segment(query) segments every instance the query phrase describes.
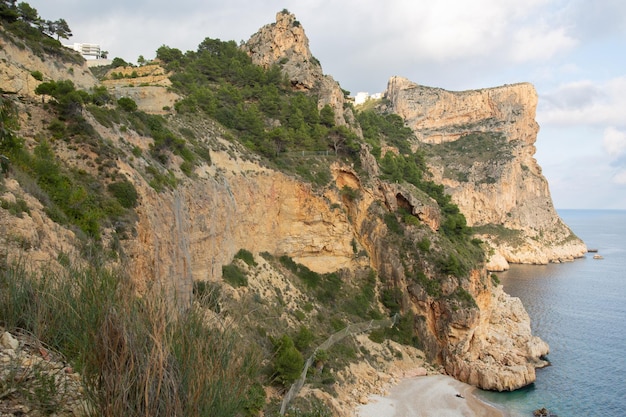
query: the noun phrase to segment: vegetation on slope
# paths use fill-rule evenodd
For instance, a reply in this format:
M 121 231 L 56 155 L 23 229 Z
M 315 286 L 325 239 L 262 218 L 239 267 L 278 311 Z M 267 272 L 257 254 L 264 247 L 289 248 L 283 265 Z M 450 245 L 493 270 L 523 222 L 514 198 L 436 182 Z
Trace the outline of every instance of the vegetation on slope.
M 184 98 L 176 104 L 176 114 L 168 117 L 145 114 L 130 98 L 114 100 L 103 87 L 81 92 L 68 80 L 43 81 L 37 88 L 48 123 L 28 147 L 18 135 L 16 107 L 8 96 L 1 99 L 0 153 L 10 158 L 10 170 L 23 189 L 40 199 L 50 218 L 77 231 L 89 244 L 100 245 L 104 229 L 112 229 L 117 240 L 132 236 L 137 190 L 116 168 L 115 159 L 142 162 L 134 165 L 158 192 L 193 177 L 193 167 L 210 162 L 210 145 L 197 139 L 193 129 L 180 120 L 214 120 L 226 128 L 228 136 L 277 167 L 322 186 L 330 181 L 328 154 L 359 166 L 359 149 L 369 147 L 378 161 L 382 180 L 407 184 L 437 203 L 443 216 L 441 231 L 434 233 L 403 207 L 394 213 L 379 204 L 370 208 L 371 218 L 382 218 L 388 230 L 385 243 L 398 257 L 408 280 L 433 298 L 443 298 L 441 281 L 451 276 L 462 282 L 484 257 L 479 242 L 474 240 L 462 214 L 439 185 L 430 181 L 423 151 L 410 148 L 414 138 L 399 116 L 368 111 L 357 114 L 365 140 L 345 127 L 336 125 L 331 107 L 317 108 L 317 96 L 292 91 L 277 66 L 266 70 L 254 65 L 235 43 L 206 38 L 196 50 L 185 53 L 163 45 L 156 55 L 172 73 L 173 86 Z M 242 251 L 222 270 L 226 285 L 196 284 L 196 305 L 177 318 L 171 318 L 159 293 L 137 297 L 126 275 L 105 269 L 106 259 L 92 257 L 90 267 L 75 268 L 65 261 L 66 271 L 29 275 L 20 266 L 5 262 L 0 269 L 0 321 L 9 329 L 24 328 L 60 352 L 84 375 L 87 390 L 100 415 L 256 415 L 265 405 L 265 394 L 258 383 L 285 388 L 298 374 L 303 357 L 311 354 L 315 344 L 350 323 L 401 313 L 397 327 L 371 333 L 372 341 L 392 340 L 419 347 L 414 315 L 404 312 L 403 295 L 396 282 L 369 269 L 318 274 L 288 258 L 263 254 L 266 263 L 283 273 L 292 286 L 304 294 L 305 300 L 283 318 L 287 296 L 276 289 L 275 303 L 247 287 L 261 267 L 253 255 Z M 336 379 L 332 372 L 369 356 L 349 338 L 319 356 L 320 367 L 311 373 L 310 383 L 332 393 Z M 97 126 L 121 133 L 132 131 L 153 141 L 147 153 L 121 140 L 119 146 L 99 136 Z M 240 323 L 239 330 L 251 343 L 239 343 L 233 328 L 225 329 L 204 320 L 208 308 L 221 319 L 227 310 Z M 470 294 L 461 287 L 447 297 L 460 308 L 476 306 Z M 225 295 L 231 286 L 240 292 L 237 305 L 221 309 L 234 301 Z M 341 194 L 351 202 L 361 198 L 353 189 L 344 189 Z M 74 154 L 79 162 L 69 164 L 60 158 L 61 153 Z M 17 203 L 10 207 L 15 214 L 29 210 Z M 355 257 L 368 256 L 354 241 Z M 257 354 L 263 358 L 261 370 L 252 365 Z M 39 31 L 39 43 L 52 43 L 44 32 Z M 4 2 L 0 14 L 10 12 L 13 2 Z M 109 252 L 118 257 L 119 244 Z M 19 17 L 8 25 L 21 26 Z M 246 347 L 258 345 L 258 352 Z
M 279 67 L 275 65 L 266 70 L 252 63 L 251 59 L 232 40 L 228 42 L 207 38 L 198 47 L 197 51 L 189 51 L 183 54 L 180 50 L 163 46 L 157 50 L 157 58 L 164 62 L 167 69 L 175 73 L 170 77 L 174 88 L 186 97 L 175 105 L 179 114 L 202 112 L 237 132 L 242 144 L 270 159 L 274 159 L 287 152 L 304 151 L 328 151 L 355 159 L 359 148 L 355 134 L 343 126 L 335 126 L 333 110 L 328 105 L 318 111 L 316 97 L 300 92 L 293 92 Z

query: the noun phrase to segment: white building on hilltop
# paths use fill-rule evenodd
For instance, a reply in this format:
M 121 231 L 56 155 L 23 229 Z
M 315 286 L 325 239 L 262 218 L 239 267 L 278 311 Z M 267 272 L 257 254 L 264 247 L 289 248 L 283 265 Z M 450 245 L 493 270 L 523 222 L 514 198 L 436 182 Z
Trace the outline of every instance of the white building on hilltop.
M 78 52 L 86 58 L 99 59 L 101 58 L 101 48 L 99 44 L 83 43 L 75 43 L 72 45 L 63 45 Z

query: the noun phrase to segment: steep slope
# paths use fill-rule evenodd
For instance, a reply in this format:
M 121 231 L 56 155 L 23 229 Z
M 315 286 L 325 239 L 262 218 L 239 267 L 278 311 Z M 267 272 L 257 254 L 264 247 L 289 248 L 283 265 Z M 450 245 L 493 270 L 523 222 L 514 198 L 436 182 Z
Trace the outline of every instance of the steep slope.
M 32 88 L 16 91 L 24 101 L 16 102 L 22 122 L 19 132 L 27 152 L 48 147 L 53 154 L 43 155 L 79 177 L 95 179 L 70 197 L 79 209 L 90 190 L 108 197 L 111 183 L 131 183 L 137 201 L 111 218 L 89 239 L 81 229 L 53 218 L 44 193 L 26 173 L 15 168 L 3 182 L 0 226 L 14 234 L 3 241 L 7 253 L 28 263 L 60 267 L 68 255 L 87 262 L 89 250 L 111 255 L 107 262 L 123 266 L 141 291 L 160 285 L 174 306 L 184 311 L 192 303 L 194 282 L 223 284 L 223 272 L 240 249 L 279 258 L 283 255 L 317 273 L 337 272 L 343 292 L 363 269 L 376 271 L 371 296 L 381 299 L 366 306 L 376 313 L 399 313 L 409 336 L 405 343 L 422 346 L 430 360 L 455 377 L 486 389 L 511 390 L 531 383 L 549 347 L 531 334 L 529 320 L 520 302 L 505 294 L 481 263 L 483 247 L 462 231 L 449 237 L 442 230 L 448 215 L 434 198 L 411 183 L 383 179 L 377 161 L 365 143 L 348 157 L 334 151 L 320 156 L 297 155 L 306 167 L 325 163 L 331 176 L 323 185 L 309 183 L 291 171 L 281 172 L 276 166 L 285 166 L 287 158 L 277 151 L 273 164 L 242 146 L 235 134 L 200 112 L 188 115 L 146 104 L 142 110 L 165 114 L 158 118 L 111 103 L 101 106 L 75 106 L 73 117 L 80 118 L 82 131 L 76 134 L 64 125 L 71 122 L 58 119 L 53 107 L 31 94 L 38 82 Z M 312 57 L 304 31 L 290 13 L 279 12 L 276 23 L 262 28 L 244 47 L 254 62 L 265 65 L 279 64 L 294 88 L 317 96 L 319 110 L 329 103 L 335 110 L 335 123 L 360 132 L 339 85 L 326 75 Z M 29 75 L 33 70 L 27 54 L 16 54 L 7 59 L 7 68 Z M 61 82 L 64 74 L 54 74 L 55 61 L 51 58 L 37 63 L 40 72 Z M 257 294 L 258 311 L 270 304 L 260 294 L 281 293 L 280 288 L 266 288 Z M 324 321 L 324 304 L 311 304 L 310 322 L 314 313 Z M 246 290 L 228 290 L 234 305 L 246 295 Z M 255 270 L 247 278 L 257 290 L 263 282 Z M 91 79 L 75 80 L 83 89 L 99 85 Z M 279 328 L 279 321 L 272 322 L 274 332 L 294 331 L 295 319 L 287 329 Z M 515 104 L 516 112 L 526 112 L 533 100 Z M 469 211 L 468 218 L 477 225 L 481 221 L 478 213 Z M 113 97 L 121 86 L 107 82 Z M 15 211 L 23 199 L 29 210 Z M 441 173 L 434 175 L 448 185 L 449 179 Z M 137 82 L 138 101 L 145 86 Z M 280 317 L 288 309 L 277 302 Z M 513 135 L 516 130 L 514 122 L 505 133 Z M 463 104 L 470 118 L 474 107 Z M 514 211 L 519 199 L 512 202 L 509 211 Z M 436 125 L 441 132 L 448 127 Z
M 389 80 L 385 96 L 389 101 L 389 111 L 399 114 L 414 132 L 419 142 L 415 145 L 431 156 L 429 162 L 436 181 L 444 185 L 471 225 L 497 248 L 497 252 L 509 262 L 542 264 L 567 260 L 582 256 L 587 248 L 560 219 L 553 206 L 547 182 L 534 158 L 536 137 L 539 128 L 535 120 L 537 95 L 532 85 L 525 83 L 472 91 L 452 92 L 437 88 L 424 87 L 401 77 L 394 77 Z M 497 261 L 493 268 L 498 269 Z
M 340 125 L 347 125 L 358 131 L 352 110 L 346 107 L 346 99 L 345 94 L 336 81 L 329 75 L 324 75 L 320 63 L 312 54 L 309 47 L 309 41 L 301 24 L 296 19 L 295 15 L 284 10 L 276 14 L 276 22 L 264 26 L 247 41 L 242 47 L 250 56 L 255 64 L 262 66 L 266 68 L 272 65 L 279 65 L 288 78 L 295 89 L 317 94 L 319 109 L 329 104 L 335 113 L 335 124 Z

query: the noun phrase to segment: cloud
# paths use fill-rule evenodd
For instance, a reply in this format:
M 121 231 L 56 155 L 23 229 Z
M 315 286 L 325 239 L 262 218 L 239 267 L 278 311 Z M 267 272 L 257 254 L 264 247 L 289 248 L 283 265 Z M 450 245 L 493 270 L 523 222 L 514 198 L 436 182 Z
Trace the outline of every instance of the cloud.
M 626 154 L 626 131 L 621 131 L 613 127 L 609 127 L 604 130 L 603 144 L 605 149 L 610 156 L 615 158 Z
M 626 169 L 624 169 L 616 174 L 613 178 L 613 182 L 616 184 L 621 185 L 626 185 Z
M 621 127 L 626 127 L 626 120 L 624 116 L 626 112 L 626 75 L 603 82 L 595 82 L 584 80 L 565 84 L 550 92 L 542 94 L 539 105 L 537 117 L 541 125 L 609 125 Z

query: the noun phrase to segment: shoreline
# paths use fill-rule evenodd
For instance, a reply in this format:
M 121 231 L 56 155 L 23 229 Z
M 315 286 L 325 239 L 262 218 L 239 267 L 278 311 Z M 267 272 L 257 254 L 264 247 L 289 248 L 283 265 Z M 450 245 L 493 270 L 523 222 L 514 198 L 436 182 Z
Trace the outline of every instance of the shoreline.
M 357 407 L 355 415 L 359 417 L 492 417 L 508 417 L 505 412 L 479 399 L 474 393 L 476 388 L 446 375 L 431 375 L 404 379 L 389 389 L 389 393 L 385 396 L 373 395 L 369 397 L 370 403 Z

